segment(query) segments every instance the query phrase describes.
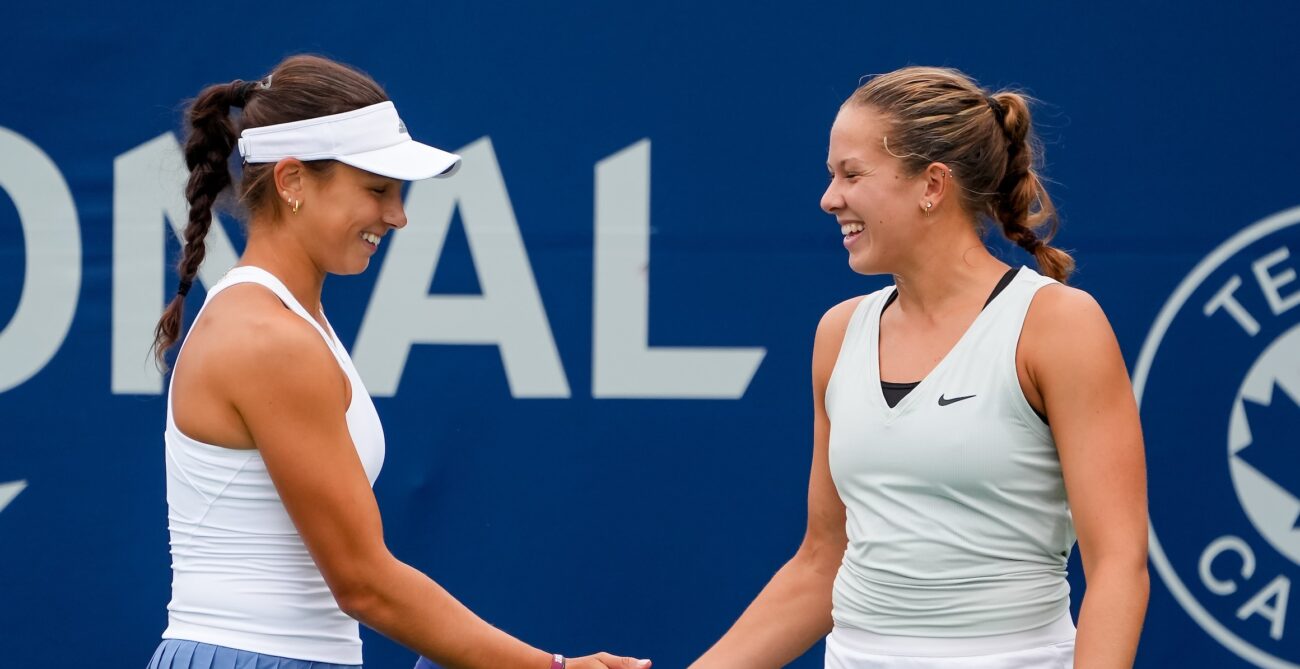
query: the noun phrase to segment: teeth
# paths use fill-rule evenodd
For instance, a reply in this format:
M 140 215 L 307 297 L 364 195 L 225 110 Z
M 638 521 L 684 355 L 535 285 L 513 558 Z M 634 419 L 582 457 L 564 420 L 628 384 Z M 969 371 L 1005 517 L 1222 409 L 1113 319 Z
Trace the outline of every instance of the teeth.
M 364 240 L 373 244 L 377 246 L 380 242 L 380 238 L 376 235 L 368 232 L 364 232 L 360 234 Z
M 865 229 L 865 225 L 861 223 L 845 223 L 841 225 L 842 235 L 847 236 L 851 234 L 860 232 Z

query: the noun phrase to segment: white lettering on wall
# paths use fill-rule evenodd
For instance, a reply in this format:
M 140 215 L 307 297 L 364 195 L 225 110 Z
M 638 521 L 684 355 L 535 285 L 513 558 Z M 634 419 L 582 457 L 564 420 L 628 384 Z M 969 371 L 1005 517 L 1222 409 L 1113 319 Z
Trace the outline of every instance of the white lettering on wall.
M 486 136 L 462 149 L 463 166 L 453 179 L 414 182 L 408 194 L 406 208 L 410 224 L 392 238 L 354 347 L 353 357 L 368 389 L 376 396 L 395 395 L 412 344 L 493 344 L 499 348 L 511 394 L 518 398 L 568 398 L 570 391 L 492 144 Z M 481 295 L 432 295 L 428 293 L 455 210 L 459 209 L 481 291 Z
M 0 511 L 3 511 L 13 500 L 13 499 L 27 487 L 27 483 L 24 479 L 0 484 Z
M 764 348 L 715 348 L 649 347 L 648 342 L 649 322 L 650 140 L 642 140 L 596 164 L 593 359 L 593 396 L 600 398 L 741 398 L 765 355 Z
M 44 368 L 60 348 L 68 332 L 77 307 L 81 277 L 81 240 L 76 208 L 66 181 L 52 160 L 32 142 L 10 130 L 0 127 L 0 188 L 8 194 L 16 209 L 24 241 L 25 267 L 22 288 L 16 310 L 0 334 L 0 393 L 25 382 Z
M 411 186 L 406 205 L 412 224 L 391 239 L 354 346 L 356 365 L 375 396 L 394 396 L 413 344 L 496 345 L 512 396 L 519 398 L 567 398 L 571 392 L 491 140 L 485 137 L 463 148 L 464 166 L 454 179 L 417 182 Z M 642 140 L 596 164 L 592 377 L 592 396 L 602 398 L 742 398 L 766 352 L 763 348 L 650 347 L 649 343 L 650 141 Z M 168 233 L 182 240 L 189 213 L 184 193 L 188 175 L 175 135 L 167 132 L 119 156 L 114 162 L 110 387 L 114 394 L 161 394 L 164 382 L 149 353 L 155 325 L 172 293 L 164 284 Z M 53 161 L 26 139 L 0 127 L 0 186 L 14 199 L 24 236 L 27 263 L 22 293 L 15 313 L 0 335 L 0 392 L 17 386 L 39 372 L 62 346 L 76 310 L 81 276 L 81 243 L 76 210 L 69 190 Z M 482 293 L 476 295 L 432 295 L 428 293 L 451 223 L 459 211 Z M 218 221 L 206 235 L 206 257 L 197 279 L 210 287 L 237 261 L 237 248 Z

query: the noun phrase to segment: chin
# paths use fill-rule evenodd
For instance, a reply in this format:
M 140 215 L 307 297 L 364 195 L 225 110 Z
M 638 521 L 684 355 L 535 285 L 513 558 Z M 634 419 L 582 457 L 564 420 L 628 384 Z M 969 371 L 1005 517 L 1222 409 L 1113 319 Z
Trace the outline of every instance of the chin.
M 848 259 L 848 264 L 851 270 L 862 275 L 877 275 L 891 273 L 886 269 L 874 258 L 870 254 L 854 255 L 851 254 Z
M 358 260 L 354 260 L 342 262 L 327 270 L 328 274 L 343 276 L 362 274 L 368 268 L 370 259 L 368 258 Z

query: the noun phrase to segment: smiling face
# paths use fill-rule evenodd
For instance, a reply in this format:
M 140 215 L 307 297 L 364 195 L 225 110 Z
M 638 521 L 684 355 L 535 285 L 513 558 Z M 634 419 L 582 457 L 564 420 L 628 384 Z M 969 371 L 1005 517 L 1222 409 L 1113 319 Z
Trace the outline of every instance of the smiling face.
M 910 254 L 916 244 L 915 235 L 923 213 L 925 181 L 905 173 L 903 163 L 885 150 L 885 141 L 888 125 L 884 116 L 871 108 L 850 104 L 841 109 L 831 129 L 827 164 L 831 180 L 821 200 L 822 209 L 835 217 L 844 237 L 844 244 L 849 253 L 849 265 L 856 272 L 863 274 L 879 274 L 896 272 L 902 258 Z
M 403 206 L 400 181 L 366 172 L 343 164 L 336 164 L 329 174 L 309 177 L 303 180 L 302 214 L 286 214 L 291 223 L 305 223 L 300 237 L 303 246 L 319 267 L 327 273 L 348 275 L 360 273 L 366 269 L 382 238 L 390 231 L 404 227 L 407 221 Z

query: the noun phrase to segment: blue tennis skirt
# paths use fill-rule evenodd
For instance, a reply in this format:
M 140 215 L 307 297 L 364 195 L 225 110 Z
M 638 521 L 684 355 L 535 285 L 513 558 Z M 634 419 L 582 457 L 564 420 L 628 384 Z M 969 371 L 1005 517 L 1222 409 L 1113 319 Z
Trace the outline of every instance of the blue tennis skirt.
M 186 640 L 164 639 L 157 648 L 146 669 L 362 669 L 362 665 L 348 665 L 300 660 L 268 655 Z

